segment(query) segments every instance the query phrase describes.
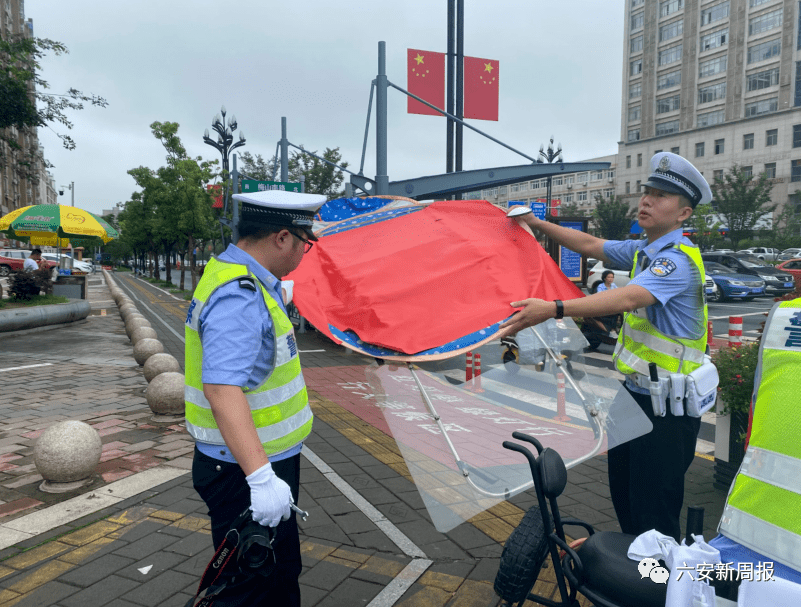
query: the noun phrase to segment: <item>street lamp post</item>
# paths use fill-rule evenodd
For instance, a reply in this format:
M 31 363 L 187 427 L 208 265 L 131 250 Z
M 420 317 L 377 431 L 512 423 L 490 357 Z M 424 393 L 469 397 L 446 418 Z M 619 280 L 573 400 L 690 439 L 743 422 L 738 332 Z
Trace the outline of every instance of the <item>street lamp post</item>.
M 561 144 L 557 144 L 557 149 L 553 148 L 554 140 L 552 136 L 546 151 L 541 144 L 539 152 L 540 158 L 537 162 L 546 163 L 563 162 Z M 550 174 L 547 178 L 546 209 L 547 213 L 551 212 L 552 177 Z
M 208 129 L 205 130 L 203 140 L 207 144 L 213 147 L 219 151 L 222 157 L 222 174 L 224 181 L 224 214 L 227 213 L 228 201 L 228 188 L 227 181 L 229 173 L 229 156 L 232 151 L 237 148 L 245 145 L 246 141 L 244 133 L 240 131 L 239 136 L 239 141 L 233 144 L 233 134 L 236 130 L 238 125 L 235 116 L 231 115 L 226 124 L 226 108 L 222 105 L 220 114 L 217 114 L 212 120 L 212 127 L 217 133 L 217 137 L 216 141 L 210 138 Z M 236 231 L 236 225 L 232 228 Z

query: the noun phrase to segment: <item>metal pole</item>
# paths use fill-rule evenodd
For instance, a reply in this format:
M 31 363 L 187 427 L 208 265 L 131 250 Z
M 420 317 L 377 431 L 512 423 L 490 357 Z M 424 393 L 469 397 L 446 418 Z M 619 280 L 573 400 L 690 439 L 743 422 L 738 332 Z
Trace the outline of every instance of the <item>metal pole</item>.
M 552 178 L 550 175 L 547 179 L 547 185 L 546 196 L 547 200 L 546 207 L 546 213 L 551 215 L 551 194 Z
M 454 114 L 454 63 L 455 43 L 454 39 L 455 21 L 455 0 L 448 0 L 447 13 L 447 54 L 446 56 L 447 68 L 446 111 L 450 114 Z M 446 173 L 453 172 L 453 160 L 454 150 L 453 146 L 454 132 L 454 125 L 452 120 L 448 118 L 446 121 L 447 125 L 446 130 Z
M 464 120 L 464 0 L 457 0 L 456 45 L 456 115 L 460 120 Z M 458 172 L 462 171 L 463 163 L 463 128 L 462 123 L 457 123 L 455 135 L 455 170 Z M 454 197 L 458 200 L 462 199 L 461 192 Z
M 367 142 L 369 131 L 369 127 L 374 93 L 376 85 L 375 79 L 371 84 L 366 123 L 360 167 L 358 175 L 363 175 L 363 171 L 366 153 Z
M 386 71 L 386 41 L 380 41 L 378 47 L 378 74 L 376 80 L 377 87 L 376 108 L 377 125 L 376 130 L 376 174 L 375 178 L 377 195 L 388 195 L 387 152 L 387 93 L 388 81 Z
M 345 197 L 348 198 L 352 198 L 354 194 L 353 191 L 353 184 L 349 182 L 345 182 Z
M 75 191 L 74 182 L 75 181 L 71 182 L 71 206 L 74 207 L 74 197 Z
M 281 155 L 281 182 L 288 182 L 288 142 L 286 132 L 287 131 L 286 124 L 286 117 L 282 117 L 281 120 L 282 137 L 280 141 Z
M 305 175 L 301 175 L 300 178 L 300 183 L 301 193 L 305 193 L 305 182 L 306 178 Z
M 237 244 L 239 237 L 238 227 L 239 221 L 239 206 L 238 201 L 232 198 L 231 200 L 232 208 L 232 243 Z M 238 193 L 239 185 L 239 176 L 237 168 L 237 155 L 233 153 L 232 191 L 233 194 Z

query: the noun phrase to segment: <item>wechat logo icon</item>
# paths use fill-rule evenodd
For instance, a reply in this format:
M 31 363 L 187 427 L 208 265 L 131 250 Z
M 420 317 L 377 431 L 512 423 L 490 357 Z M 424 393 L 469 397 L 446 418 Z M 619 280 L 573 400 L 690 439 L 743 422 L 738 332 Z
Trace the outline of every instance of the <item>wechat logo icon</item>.
M 659 566 L 658 561 L 652 558 L 645 558 L 640 561 L 638 565 L 638 570 L 642 578 L 648 577 L 655 583 L 662 584 L 666 584 L 670 574 L 666 568 Z

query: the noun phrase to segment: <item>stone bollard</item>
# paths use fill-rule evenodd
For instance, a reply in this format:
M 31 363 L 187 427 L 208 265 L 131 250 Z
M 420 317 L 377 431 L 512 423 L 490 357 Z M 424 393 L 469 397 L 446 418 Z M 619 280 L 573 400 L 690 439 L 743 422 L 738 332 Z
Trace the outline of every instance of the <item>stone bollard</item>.
M 182 373 L 174 372 L 164 372 L 155 377 L 148 386 L 146 396 L 148 405 L 155 415 L 153 419 L 157 421 L 175 421 L 174 418 L 184 417 L 184 398 L 185 378 Z
M 125 331 L 129 338 L 131 338 L 133 333 L 140 328 L 153 328 L 149 321 L 140 315 L 130 315 L 125 321 Z
M 125 320 L 129 314 L 134 313 L 138 313 L 138 309 L 131 303 L 125 303 L 119 307 L 119 313 Z
M 91 482 L 92 476 L 100 461 L 102 449 L 102 441 L 97 431 L 85 422 L 71 420 L 57 423 L 45 430 L 39 437 L 34 446 L 34 462 L 37 470 L 44 480 L 40 487 L 42 491 L 50 493 L 61 493 L 74 490 Z
M 144 365 L 143 371 L 146 381 L 151 382 L 157 376 L 163 373 L 170 372 L 180 372 L 181 368 L 177 359 L 171 355 L 166 353 L 157 353 L 148 358 Z
M 155 330 L 150 327 L 140 326 L 135 328 L 132 332 L 130 336 L 131 343 L 135 345 L 136 344 L 143 339 L 157 339 L 158 336 Z
M 143 366 L 149 357 L 155 354 L 163 352 L 164 348 L 159 340 L 150 338 L 145 338 L 134 344 L 133 354 L 136 361 L 140 366 Z

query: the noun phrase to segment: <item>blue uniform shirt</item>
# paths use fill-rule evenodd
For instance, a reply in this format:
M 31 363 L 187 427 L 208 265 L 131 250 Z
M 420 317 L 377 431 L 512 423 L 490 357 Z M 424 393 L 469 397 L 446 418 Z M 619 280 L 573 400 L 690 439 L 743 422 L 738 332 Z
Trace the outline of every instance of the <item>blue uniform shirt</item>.
M 261 292 L 241 287 L 237 280 L 220 287 L 210 297 L 199 316 L 199 335 L 203 348 L 202 383 L 231 385 L 253 389 L 261 384 L 272 370 L 274 350 L 274 332 L 272 319 L 266 306 Z M 224 262 L 246 265 L 250 271 L 264 286 L 285 313 L 280 280 L 257 262 L 253 257 L 232 243 L 217 259 Z M 236 461 L 227 448 L 198 441 L 197 446 L 200 451 L 211 457 L 232 463 Z M 300 445 L 287 451 L 270 456 L 270 461 L 277 461 L 294 455 L 302 449 Z
M 637 267 L 634 278 L 628 283 L 638 285 L 649 291 L 656 298 L 657 303 L 646 308 L 647 319 L 656 329 L 669 336 L 690 339 L 699 339 L 704 333 L 704 304 L 702 282 L 698 270 L 686 254 L 672 247 L 679 243 L 694 246 L 691 241 L 683 237 L 682 230 L 678 229 L 667 234 L 650 243 L 646 240 L 607 241 L 603 244 L 604 255 L 617 266 L 628 269 L 632 267 L 635 252 L 639 251 Z M 648 266 L 644 269 L 642 262 L 643 255 L 647 256 Z

